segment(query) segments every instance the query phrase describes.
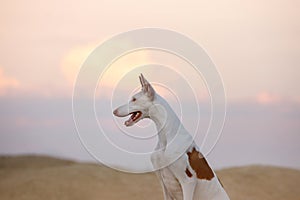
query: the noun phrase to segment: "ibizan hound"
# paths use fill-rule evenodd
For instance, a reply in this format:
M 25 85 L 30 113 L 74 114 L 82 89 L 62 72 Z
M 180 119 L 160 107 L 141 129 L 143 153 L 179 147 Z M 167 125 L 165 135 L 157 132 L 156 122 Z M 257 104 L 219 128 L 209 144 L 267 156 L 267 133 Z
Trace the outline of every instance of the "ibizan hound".
M 125 122 L 125 126 L 131 126 L 144 118 L 149 118 L 154 121 L 158 132 L 158 143 L 154 153 L 152 154 L 151 159 L 154 168 L 157 169 L 156 173 L 160 180 L 163 190 L 165 200 L 181 199 L 186 200 L 230 200 L 218 178 L 205 159 L 194 142 L 192 137 L 183 126 L 175 113 L 164 99 L 156 93 L 152 86 L 141 74 L 139 78 L 142 86 L 142 91 L 134 95 L 129 103 L 119 107 L 112 113 L 119 117 L 123 117 L 131 115 L 129 119 Z

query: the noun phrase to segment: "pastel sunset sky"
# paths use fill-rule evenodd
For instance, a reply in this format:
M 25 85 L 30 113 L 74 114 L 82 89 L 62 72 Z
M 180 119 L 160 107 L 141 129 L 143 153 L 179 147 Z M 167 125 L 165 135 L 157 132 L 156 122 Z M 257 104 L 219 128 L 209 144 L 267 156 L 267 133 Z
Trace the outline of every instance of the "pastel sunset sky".
M 74 82 L 81 65 L 94 48 L 112 36 L 129 30 L 146 27 L 155 27 L 173 30 L 188 36 L 204 48 L 217 67 L 224 83 L 227 99 L 227 115 L 223 133 L 219 142 L 209 157 L 210 162 L 217 168 L 250 164 L 268 164 L 300 168 L 300 92 L 299 88 L 300 60 L 300 2 L 291 0 L 235 1 L 162 1 L 69 1 L 41 1 L 33 0 L 23 1 L 0 1 L 0 135 L 0 154 L 43 154 L 81 160 L 93 161 L 91 157 L 82 146 L 77 136 L 72 116 L 72 94 Z M 181 66 L 185 64 L 180 59 L 162 52 L 141 51 L 120 58 L 103 79 L 101 92 L 108 101 L 110 97 L 104 95 L 113 89 L 121 77 L 136 66 L 154 62 L 168 65 Z M 123 100 L 116 100 L 116 105 L 129 98 L 132 91 L 139 86 L 138 77 L 132 78 L 120 88 L 125 96 Z M 171 76 L 158 75 L 149 70 L 148 74 L 149 80 L 155 76 L 157 81 L 175 78 Z M 199 88 L 199 99 L 203 98 L 204 103 L 210 96 L 202 89 L 203 85 Z M 110 112 L 100 119 L 109 125 L 114 118 Z M 158 92 L 173 102 L 174 98 L 161 88 L 157 87 Z M 184 105 L 190 102 L 188 98 L 180 102 Z M 179 110 L 174 102 L 174 110 Z

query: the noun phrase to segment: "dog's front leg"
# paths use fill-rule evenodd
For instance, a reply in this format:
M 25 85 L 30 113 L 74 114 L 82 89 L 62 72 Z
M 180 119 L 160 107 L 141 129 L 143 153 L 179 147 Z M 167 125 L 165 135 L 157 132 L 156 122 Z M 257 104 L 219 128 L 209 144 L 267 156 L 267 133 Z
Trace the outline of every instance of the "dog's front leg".
M 163 192 L 164 200 L 173 200 L 173 199 L 170 195 L 168 190 L 167 189 L 165 184 L 164 181 L 162 174 L 162 170 L 160 169 L 162 165 L 161 157 L 162 153 L 163 152 L 159 151 L 154 153 L 151 155 L 152 166 L 153 164 L 154 169 L 158 169 L 160 170 L 156 170 L 155 173 L 157 176 L 163 189 Z
M 160 182 L 163 189 L 163 192 L 164 200 L 173 200 L 173 199 L 170 195 L 167 189 L 163 180 L 162 173 L 161 175 L 161 170 L 159 170 L 155 172 Z
M 183 200 L 193 200 L 194 194 L 195 189 L 197 182 L 193 180 L 193 181 L 182 183 L 181 184 L 182 189 L 183 193 Z
M 191 173 L 189 169 L 190 167 L 186 164 L 188 163 L 187 156 L 185 155 L 183 155 L 175 162 L 171 165 L 170 164 L 170 168 L 173 173 L 179 182 L 181 187 L 183 196 L 183 200 L 193 200 L 196 186 L 197 184 L 197 178 L 194 176 L 190 176 L 190 172 Z

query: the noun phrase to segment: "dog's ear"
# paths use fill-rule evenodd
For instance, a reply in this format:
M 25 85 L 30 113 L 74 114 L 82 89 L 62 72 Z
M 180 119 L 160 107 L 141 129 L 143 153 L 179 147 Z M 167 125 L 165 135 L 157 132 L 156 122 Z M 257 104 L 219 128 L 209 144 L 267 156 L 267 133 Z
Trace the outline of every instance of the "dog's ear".
M 150 99 L 151 100 L 153 100 L 155 95 L 155 91 L 149 82 L 144 78 L 144 77 L 142 73 L 139 77 L 141 85 L 142 85 L 142 89 L 143 93 L 147 95 Z

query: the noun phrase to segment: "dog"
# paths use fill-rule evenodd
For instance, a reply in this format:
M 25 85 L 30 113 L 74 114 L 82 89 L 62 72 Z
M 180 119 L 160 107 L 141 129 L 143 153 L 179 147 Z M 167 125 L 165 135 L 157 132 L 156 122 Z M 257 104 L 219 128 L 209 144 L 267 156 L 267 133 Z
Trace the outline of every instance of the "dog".
M 129 103 L 119 107 L 112 112 L 116 117 L 125 117 L 130 115 L 129 119 L 125 122 L 125 126 L 132 126 L 145 118 L 149 118 L 155 123 L 158 134 L 158 143 L 155 149 L 151 156 L 151 161 L 162 186 L 165 200 L 224 200 L 230 200 L 217 176 L 199 150 L 192 137 L 184 127 L 175 113 L 166 101 L 159 95 L 155 91 L 151 84 L 141 74 L 139 77 L 142 88 L 142 90 L 133 96 Z

